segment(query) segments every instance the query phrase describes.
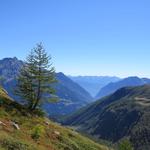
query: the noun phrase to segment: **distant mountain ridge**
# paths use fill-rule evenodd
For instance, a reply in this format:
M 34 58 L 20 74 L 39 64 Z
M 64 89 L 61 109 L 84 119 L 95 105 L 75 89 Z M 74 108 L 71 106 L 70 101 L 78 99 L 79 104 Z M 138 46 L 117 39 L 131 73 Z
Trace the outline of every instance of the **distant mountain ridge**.
M 150 79 L 146 78 L 141 78 L 135 76 L 131 77 L 125 78 L 117 82 L 111 83 L 110 83 L 102 88 L 98 93 L 95 98 L 96 99 L 98 99 L 113 93 L 114 92 L 123 87 L 132 86 L 138 86 L 146 84 L 150 84 Z
M 93 98 L 92 98 L 90 94 L 80 86 L 62 73 L 56 73 L 56 77 L 58 81 L 58 82 L 55 87 L 56 91 L 56 93 L 60 98 L 61 101 L 59 103 L 55 104 L 50 104 L 44 105 L 44 109 L 50 114 L 57 115 L 59 114 L 64 115 L 72 112 L 83 106 L 87 105 L 86 104 L 91 102 Z M 13 58 L 5 58 L 1 60 L 0 61 L 0 75 L 3 79 L 4 77 L 3 85 L 4 87 L 8 92 L 10 96 L 19 101 L 18 96 L 17 98 L 14 94 L 14 89 L 16 85 L 16 78 L 19 72 L 19 71 L 23 64 L 23 61 L 19 60 L 15 57 Z
M 149 150 L 150 148 L 150 92 L 150 85 L 146 85 L 142 86 L 130 87 L 125 87 L 118 90 L 114 93 L 99 100 L 90 105 L 83 108 L 74 114 L 69 117 L 64 121 L 65 125 L 69 125 L 75 127 L 75 128 L 83 133 L 88 134 L 93 137 L 97 139 L 102 139 L 110 141 L 114 143 L 118 142 L 122 139 L 127 138 L 131 141 L 135 149 L 136 150 Z
M 82 87 L 88 91 L 94 98 L 95 96 L 99 91 L 100 89 L 109 83 L 114 82 L 116 82 L 120 80 L 120 78 L 119 77 L 111 76 L 67 76 L 77 83 Z

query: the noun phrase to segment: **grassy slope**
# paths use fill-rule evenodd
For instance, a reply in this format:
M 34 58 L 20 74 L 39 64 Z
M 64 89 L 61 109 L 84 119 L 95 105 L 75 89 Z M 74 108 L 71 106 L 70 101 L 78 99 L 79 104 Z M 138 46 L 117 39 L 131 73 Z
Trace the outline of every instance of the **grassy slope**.
M 7 125 L 5 126 L 0 124 L 0 149 L 5 150 L 5 149 L 18 150 L 71 150 L 107 150 L 108 148 L 104 146 L 97 144 L 94 142 L 80 135 L 76 132 L 70 129 L 61 126 L 57 124 L 52 122 L 46 118 L 39 117 L 33 116 L 35 117 L 27 116 L 23 115 L 24 111 L 23 108 L 20 108 L 19 105 L 14 102 L 12 102 L 5 92 L 1 88 L 0 90 L 0 121 L 1 121 Z M 38 140 L 32 138 L 33 133 L 36 133 L 36 131 L 39 132 L 40 136 Z M 11 121 L 15 122 L 19 125 L 20 129 L 20 130 L 15 129 L 11 124 Z M 22 112 L 18 111 L 18 109 L 22 110 Z

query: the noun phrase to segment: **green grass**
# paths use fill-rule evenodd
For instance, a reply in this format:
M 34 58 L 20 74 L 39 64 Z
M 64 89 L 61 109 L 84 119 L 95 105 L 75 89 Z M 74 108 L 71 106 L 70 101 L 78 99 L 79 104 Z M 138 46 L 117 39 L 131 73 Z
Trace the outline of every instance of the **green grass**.
M 1 88 L 0 90 L 0 102 L 1 100 L 0 109 L 0 121 L 1 121 L 6 124 L 6 126 L 0 125 L 0 150 L 108 150 L 108 148 L 102 145 L 98 144 L 91 140 L 87 138 L 82 136 L 78 133 L 71 129 L 64 127 L 61 126 L 43 117 L 31 116 L 26 114 L 24 108 L 21 106 L 10 100 L 10 99 L 5 92 Z M 15 129 L 11 124 L 11 121 L 17 122 L 20 128 L 20 130 Z

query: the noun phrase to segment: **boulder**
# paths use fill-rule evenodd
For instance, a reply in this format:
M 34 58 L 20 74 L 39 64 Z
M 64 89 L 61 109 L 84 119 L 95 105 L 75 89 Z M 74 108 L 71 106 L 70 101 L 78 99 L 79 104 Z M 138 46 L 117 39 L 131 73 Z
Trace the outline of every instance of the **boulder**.
M 14 122 L 11 122 L 12 125 L 15 129 L 20 130 L 20 129 L 19 125 Z

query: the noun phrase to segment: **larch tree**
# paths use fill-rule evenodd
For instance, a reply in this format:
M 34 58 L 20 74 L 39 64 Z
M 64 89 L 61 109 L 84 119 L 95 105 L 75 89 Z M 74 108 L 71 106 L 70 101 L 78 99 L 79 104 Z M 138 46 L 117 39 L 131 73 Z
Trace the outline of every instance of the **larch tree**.
M 55 91 L 52 85 L 53 83 L 57 82 L 55 78 L 55 70 L 53 66 L 52 65 L 51 58 L 47 53 L 44 48 L 42 44 L 40 43 L 32 50 L 31 51 L 26 60 L 23 66 L 20 71 L 19 75 L 17 79 L 17 85 L 16 94 L 20 96 L 25 102 L 29 109 L 29 110 L 33 111 L 43 102 L 49 100 L 49 99 L 55 92 Z

